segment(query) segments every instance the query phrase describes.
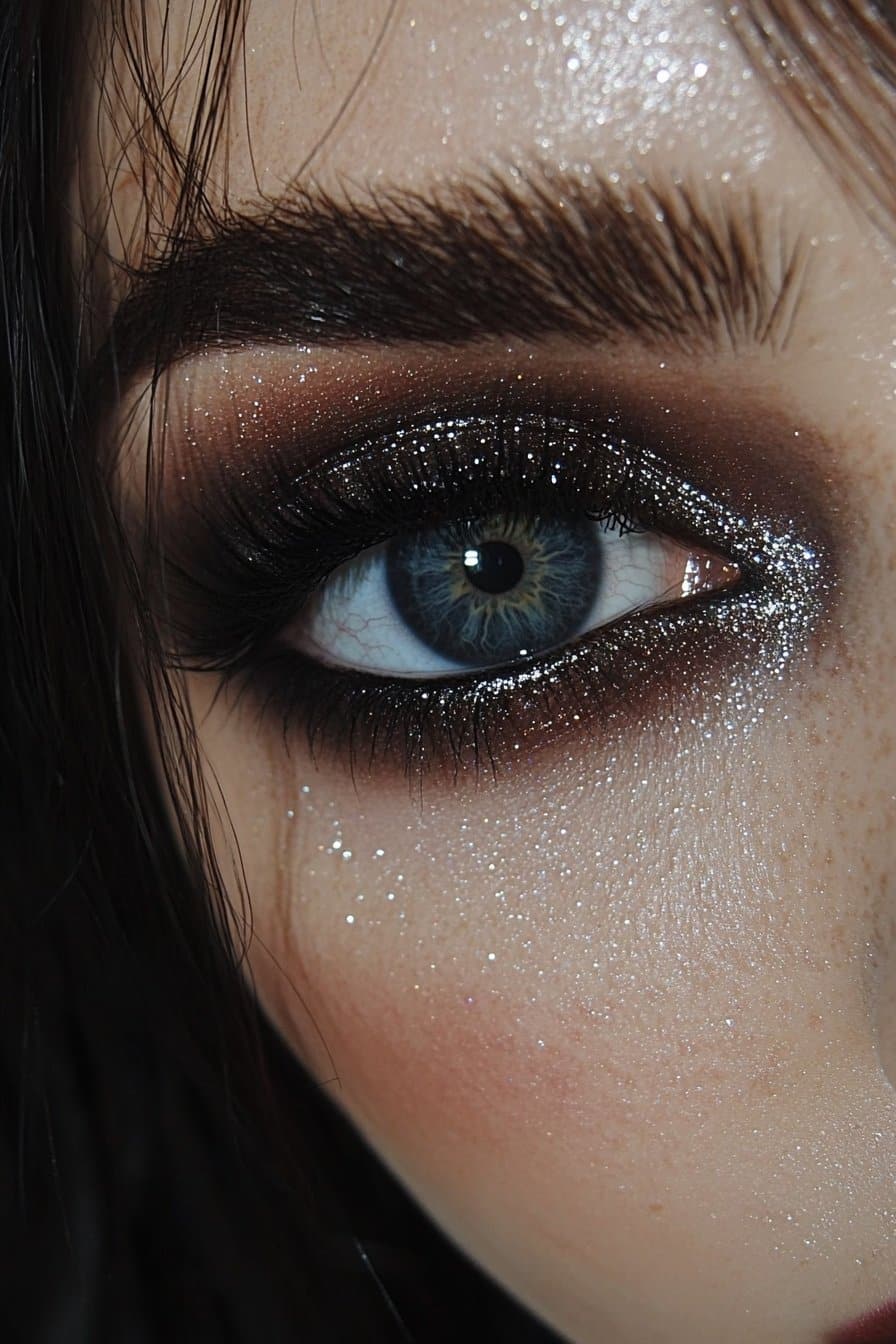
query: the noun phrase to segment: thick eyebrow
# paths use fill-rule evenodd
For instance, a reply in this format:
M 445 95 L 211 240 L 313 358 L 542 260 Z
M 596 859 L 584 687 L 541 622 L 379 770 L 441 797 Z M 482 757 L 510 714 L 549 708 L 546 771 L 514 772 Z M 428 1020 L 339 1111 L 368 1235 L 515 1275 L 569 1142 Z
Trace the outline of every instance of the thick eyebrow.
M 764 208 L 754 196 L 731 192 L 712 198 L 684 185 L 623 187 L 611 179 L 516 173 L 445 186 L 426 195 L 399 190 L 373 192 L 358 202 L 298 189 L 257 213 L 227 214 L 198 237 L 179 241 L 161 257 L 131 273 L 129 286 L 112 323 L 100 362 L 120 387 L 138 372 L 159 370 L 171 362 L 208 347 L 263 342 L 333 346 L 361 342 L 455 345 L 489 338 L 538 339 L 554 334 L 601 346 L 629 339 L 652 346 L 729 351 L 762 344 L 780 350 L 791 336 L 810 253 L 800 234 L 788 239 L 783 217 Z

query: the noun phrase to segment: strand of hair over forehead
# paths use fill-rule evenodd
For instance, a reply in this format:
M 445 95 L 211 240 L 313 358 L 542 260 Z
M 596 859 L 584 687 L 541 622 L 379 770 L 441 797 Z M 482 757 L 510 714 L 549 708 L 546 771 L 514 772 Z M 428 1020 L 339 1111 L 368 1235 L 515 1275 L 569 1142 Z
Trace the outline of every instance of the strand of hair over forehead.
M 846 194 L 866 210 L 883 232 L 896 239 L 896 5 L 890 0 L 742 0 L 727 7 L 727 16 L 751 62 L 766 79 Z

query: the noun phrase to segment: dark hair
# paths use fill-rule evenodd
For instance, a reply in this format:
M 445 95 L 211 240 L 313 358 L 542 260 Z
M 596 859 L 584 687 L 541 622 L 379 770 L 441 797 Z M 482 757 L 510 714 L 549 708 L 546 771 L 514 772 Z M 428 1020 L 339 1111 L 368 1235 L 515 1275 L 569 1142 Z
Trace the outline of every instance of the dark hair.
M 171 818 L 138 704 L 133 631 L 138 588 L 125 583 L 132 565 L 94 436 L 82 379 L 86 339 L 95 317 L 72 259 L 72 225 L 60 203 L 83 113 L 77 93 L 85 69 L 84 15 L 58 0 L 7 0 L 0 12 L 0 280 L 7 354 L 0 365 L 3 416 L 0 639 L 3 651 L 2 810 L 0 1187 L 3 1207 L 0 1312 L 4 1339 L 36 1341 L 192 1339 L 267 1341 L 547 1338 L 433 1230 L 294 1063 L 261 1018 L 238 970 L 203 818 L 205 801 L 191 772 Z M 819 113 L 820 57 L 799 64 L 802 16 L 816 12 L 851 35 L 851 43 L 823 47 L 829 57 L 878 53 L 862 88 L 870 100 L 886 87 L 892 121 L 893 12 L 850 0 L 745 5 L 732 14 L 737 30 L 797 117 L 860 195 L 870 186 L 865 168 L 843 158 L 849 117 L 860 105 L 859 82 L 829 86 Z M 203 210 L 202 185 L 220 106 L 213 94 L 184 172 L 180 222 Z M 219 3 L 214 58 L 223 77 L 240 34 L 240 5 Z M 176 704 L 157 703 L 169 749 L 190 756 L 189 726 Z M 163 142 L 161 111 L 148 81 L 141 90 Z M 880 174 L 871 173 L 872 204 L 887 206 Z

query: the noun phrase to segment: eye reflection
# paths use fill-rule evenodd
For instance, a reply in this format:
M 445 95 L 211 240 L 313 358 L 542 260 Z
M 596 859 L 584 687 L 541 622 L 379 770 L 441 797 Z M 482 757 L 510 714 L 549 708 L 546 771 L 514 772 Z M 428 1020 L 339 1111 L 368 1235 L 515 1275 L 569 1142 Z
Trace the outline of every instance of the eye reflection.
M 400 536 L 366 550 L 334 571 L 288 629 L 287 640 L 306 655 L 326 664 L 386 676 L 422 679 L 507 666 L 551 652 L 635 611 L 648 611 L 731 586 L 739 578 L 739 567 L 731 560 L 624 519 L 497 514 L 482 519 L 460 520 Z

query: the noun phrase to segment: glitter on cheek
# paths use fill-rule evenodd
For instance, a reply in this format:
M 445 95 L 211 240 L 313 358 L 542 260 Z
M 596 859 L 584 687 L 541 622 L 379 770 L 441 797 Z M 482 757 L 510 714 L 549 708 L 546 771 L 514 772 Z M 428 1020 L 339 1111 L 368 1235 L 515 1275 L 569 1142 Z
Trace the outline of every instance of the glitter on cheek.
M 587 1021 L 611 1025 L 637 984 L 639 963 L 668 954 L 678 975 L 690 971 L 685 943 L 731 917 L 731 908 L 714 882 L 705 882 L 698 901 L 690 890 L 686 939 L 677 939 L 665 913 L 644 898 L 666 858 L 706 830 L 710 809 L 688 783 L 703 776 L 703 758 L 749 750 L 749 737 L 763 726 L 767 704 L 754 675 L 734 676 L 706 699 L 696 676 L 680 702 L 693 701 L 694 712 L 640 731 L 640 750 L 628 743 L 624 755 L 594 743 L 588 752 L 563 755 L 556 766 L 528 763 L 533 776 L 519 778 L 509 792 L 510 807 L 484 794 L 477 809 L 448 794 L 412 802 L 392 793 L 376 804 L 363 788 L 347 834 L 343 810 L 334 800 L 318 801 L 309 784 L 286 814 L 301 818 L 312 858 L 293 877 L 288 901 L 314 911 L 316 931 L 310 941 L 329 943 L 339 923 L 392 947 L 384 963 L 389 992 L 446 995 L 469 1006 L 492 994 L 538 1017 L 527 1028 L 518 1020 L 520 1035 L 545 1040 L 541 1010 L 549 1004 L 556 1029 Z M 774 652 L 780 678 L 797 646 L 785 641 Z M 740 1012 L 739 1004 L 726 1002 L 717 1019 L 726 1026 Z M 648 803 L 658 790 L 669 801 L 657 821 Z M 658 761 L 670 776 L 664 789 L 658 785 Z M 706 854 L 690 859 L 695 874 L 706 861 Z M 764 645 L 765 666 L 773 660 L 772 644 Z M 358 875 L 347 873 L 347 855 Z M 613 967 L 625 967 L 620 981 Z
M 304 988 L 349 1096 L 375 1105 L 375 1122 L 406 1138 L 423 1113 L 481 1146 L 512 1115 L 513 1144 L 587 1141 L 589 1179 L 637 1190 L 644 1141 L 661 1145 L 670 1125 L 687 1120 L 695 1153 L 718 1113 L 718 1096 L 746 1097 L 751 1087 L 775 1085 L 765 1051 L 752 1047 L 740 1023 L 757 1024 L 755 992 L 768 986 L 767 930 L 788 919 L 774 889 L 745 898 L 728 864 L 716 866 L 714 845 L 731 849 L 730 835 L 741 833 L 752 854 L 747 801 L 719 842 L 712 839 L 720 819 L 705 785 L 708 760 L 752 761 L 751 737 L 764 717 L 721 731 L 709 706 L 704 716 L 683 722 L 672 755 L 648 732 L 620 753 L 586 752 L 537 772 L 530 786 L 482 799 L 388 802 L 363 794 L 351 805 L 330 779 L 306 785 L 290 809 L 309 835 L 307 868 L 293 851 L 289 879 L 293 946 L 309 978 Z M 358 854 L 359 876 L 347 880 L 332 839 Z M 782 1255 L 798 1256 L 798 1244 L 786 1228 L 776 1233 Z

